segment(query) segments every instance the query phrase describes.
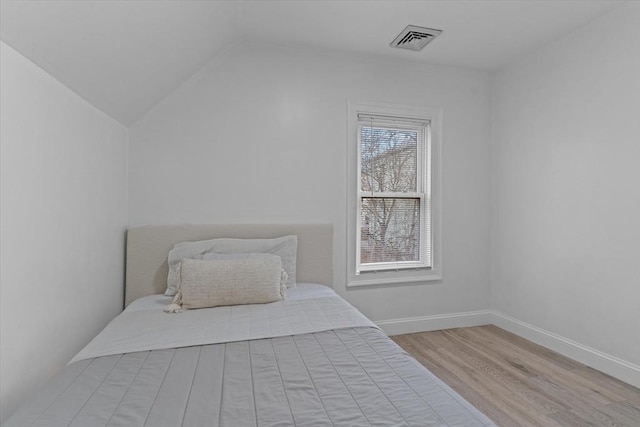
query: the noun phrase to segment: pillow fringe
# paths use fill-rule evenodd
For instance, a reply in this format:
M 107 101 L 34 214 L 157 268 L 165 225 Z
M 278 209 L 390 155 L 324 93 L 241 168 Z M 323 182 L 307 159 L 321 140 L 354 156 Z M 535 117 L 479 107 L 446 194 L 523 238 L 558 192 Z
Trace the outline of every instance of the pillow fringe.
M 182 294 L 180 288 L 174 297 L 174 298 L 171 304 L 167 305 L 164 310 L 164 312 L 169 313 L 180 313 L 183 311 L 182 306 Z

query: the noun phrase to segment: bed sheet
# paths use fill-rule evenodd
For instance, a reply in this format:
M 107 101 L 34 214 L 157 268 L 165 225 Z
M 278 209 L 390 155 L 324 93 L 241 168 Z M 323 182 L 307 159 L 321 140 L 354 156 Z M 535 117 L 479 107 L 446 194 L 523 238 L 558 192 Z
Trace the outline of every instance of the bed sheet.
M 139 305 L 130 310 L 126 310 L 114 319 L 83 349 L 73 358 L 72 362 L 88 358 L 149 350 L 184 347 L 292 335 L 358 326 L 377 327 L 371 321 L 329 288 L 320 285 L 296 287 L 285 300 L 271 303 L 223 306 L 193 310 L 185 310 L 179 313 L 165 313 L 160 307 L 146 308 L 149 304 Z

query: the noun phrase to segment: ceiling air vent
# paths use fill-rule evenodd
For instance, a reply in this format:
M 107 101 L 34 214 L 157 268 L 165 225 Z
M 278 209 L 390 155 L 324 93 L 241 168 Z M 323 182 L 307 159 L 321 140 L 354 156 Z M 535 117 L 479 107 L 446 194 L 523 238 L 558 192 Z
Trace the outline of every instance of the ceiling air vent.
M 400 48 L 408 49 L 417 51 L 422 50 L 425 46 L 442 33 L 442 30 L 433 29 L 409 25 L 394 39 L 390 46 Z

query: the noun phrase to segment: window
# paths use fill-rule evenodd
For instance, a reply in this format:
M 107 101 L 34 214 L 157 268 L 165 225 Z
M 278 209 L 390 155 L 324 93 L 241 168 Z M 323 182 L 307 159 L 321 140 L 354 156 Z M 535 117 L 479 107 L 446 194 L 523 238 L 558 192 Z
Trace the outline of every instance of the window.
M 358 128 L 359 190 L 358 201 L 360 238 L 357 242 L 356 272 L 372 270 L 388 270 L 431 266 L 431 254 L 429 232 L 429 181 L 429 122 L 412 120 L 404 118 L 358 114 Z
M 438 243 L 437 186 L 437 166 L 434 161 L 438 156 L 439 141 L 440 111 L 436 109 L 388 106 L 375 104 L 349 103 L 349 190 L 348 247 L 349 253 L 348 286 L 433 280 L 440 278 Z

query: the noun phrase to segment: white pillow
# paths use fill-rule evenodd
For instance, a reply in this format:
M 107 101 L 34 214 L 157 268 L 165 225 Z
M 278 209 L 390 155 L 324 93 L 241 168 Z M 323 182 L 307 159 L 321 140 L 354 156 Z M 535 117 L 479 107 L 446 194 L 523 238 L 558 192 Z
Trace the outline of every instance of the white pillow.
M 268 303 L 283 300 L 285 296 L 286 287 L 282 275 L 282 264 L 279 256 L 268 254 L 258 254 L 252 257 L 231 259 L 201 260 L 186 259 L 181 262 L 181 284 L 180 293 L 174 302 L 179 303 L 182 309 L 191 309 L 229 305 Z
M 281 258 L 282 266 L 287 274 L 287 287 L 295 286 L 296 276 L 297 236 L 291 235 L 272 239 L 240 239 L 224 238 L 190 242 L 177 243 L 169 253 L 168 258 L 169 272 L 167 278 L 167 289 L 164 295 L 175 296 L 180 286 L 180 262 L 185 259 L 201 258 L 207 253 L 229 254 L 238 253 L 267 253 L 276 255 Z

